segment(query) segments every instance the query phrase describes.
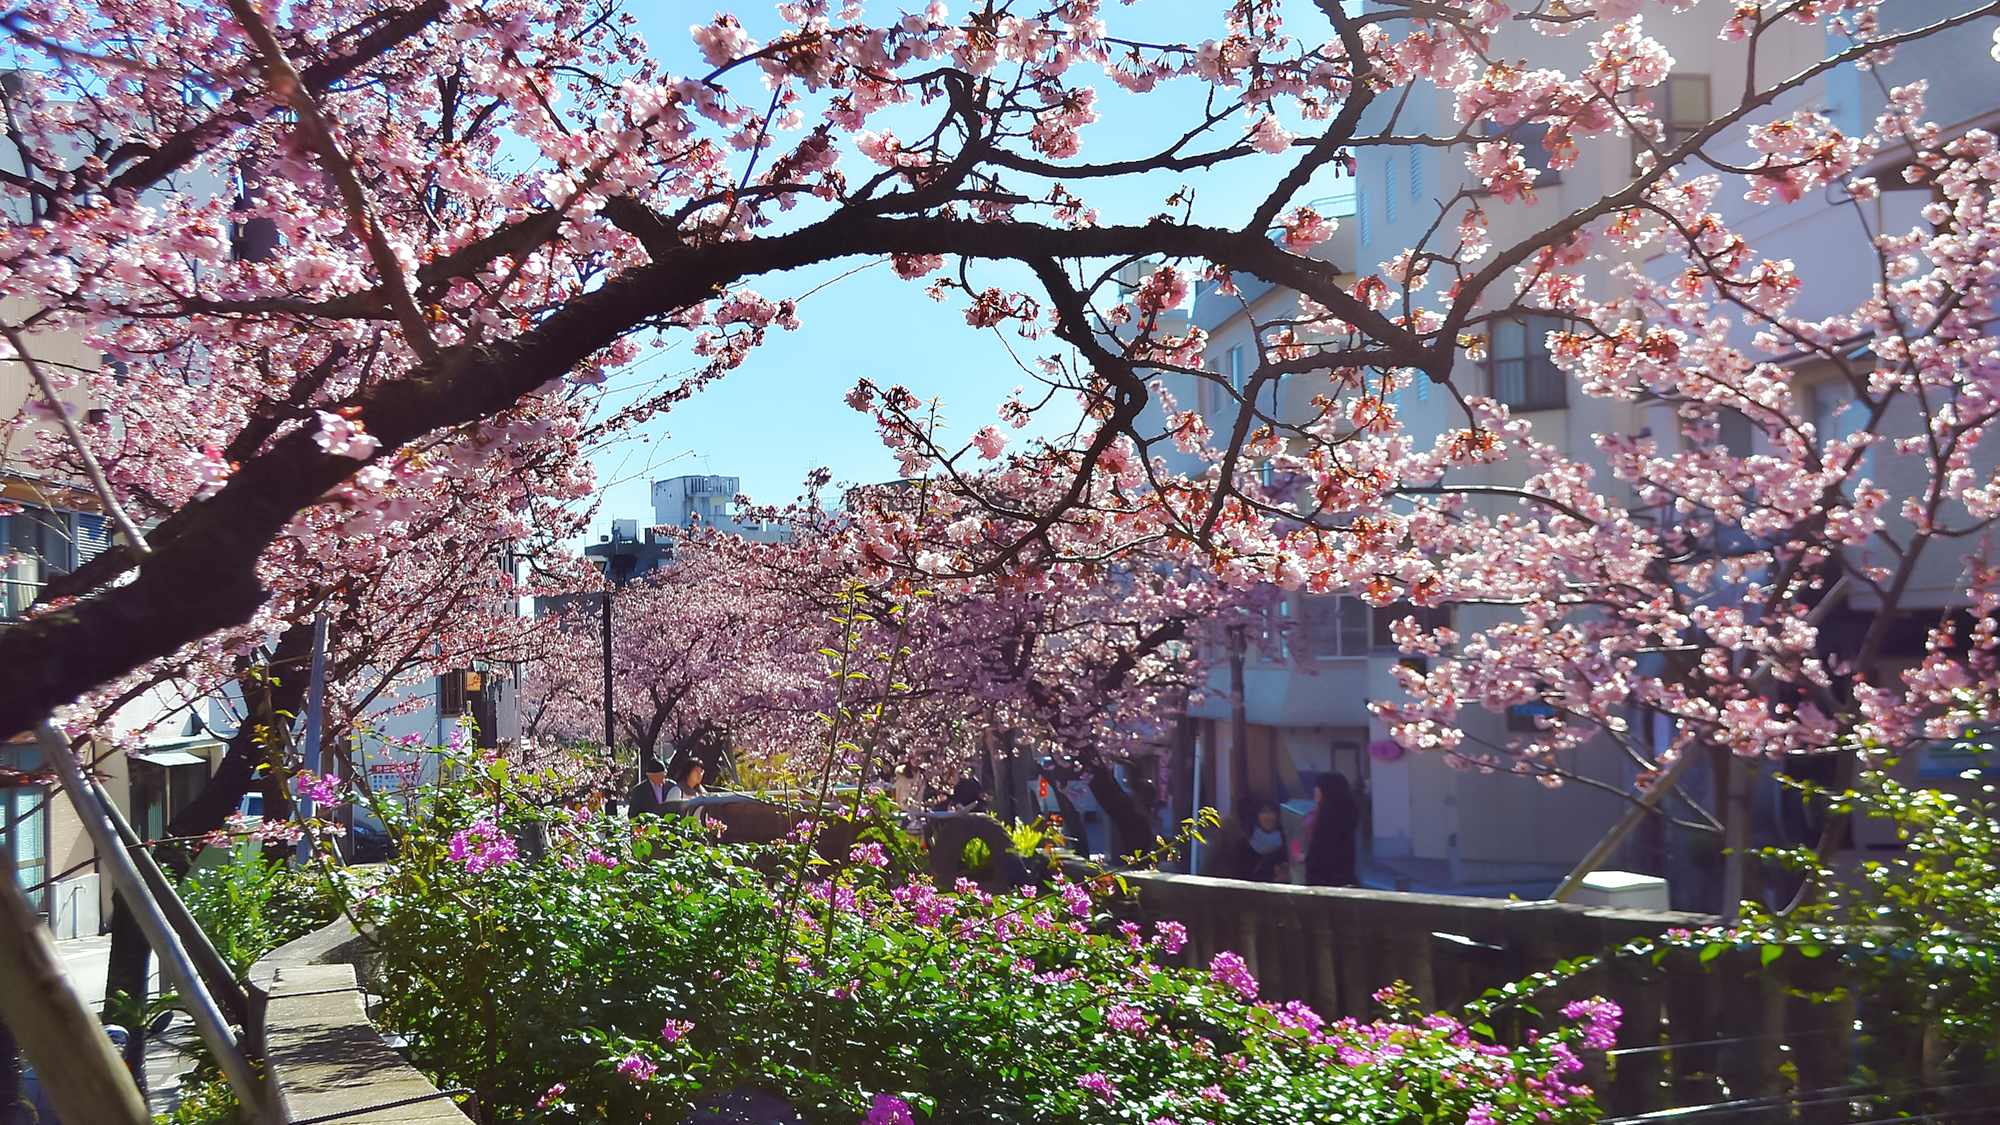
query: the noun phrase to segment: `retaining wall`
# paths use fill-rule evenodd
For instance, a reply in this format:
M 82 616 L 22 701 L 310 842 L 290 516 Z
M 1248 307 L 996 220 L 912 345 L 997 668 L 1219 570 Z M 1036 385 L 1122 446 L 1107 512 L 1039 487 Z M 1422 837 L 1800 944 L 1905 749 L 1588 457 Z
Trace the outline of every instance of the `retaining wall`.
M 266 1061 L 266 1120 L 275 1125 L 300 1125 L 322 1121 L 344 1125 L 386 1125 L 404 1123 L 464 1125 L 472 1120 L 443 1092 L 387 1045 L 368 1017 L 360 975 L 363 947 L 360 937 L 344 919 L 273 951 L 252 967 L 250 975 L 251 1025 L 260 1034 L 256 1046 Z

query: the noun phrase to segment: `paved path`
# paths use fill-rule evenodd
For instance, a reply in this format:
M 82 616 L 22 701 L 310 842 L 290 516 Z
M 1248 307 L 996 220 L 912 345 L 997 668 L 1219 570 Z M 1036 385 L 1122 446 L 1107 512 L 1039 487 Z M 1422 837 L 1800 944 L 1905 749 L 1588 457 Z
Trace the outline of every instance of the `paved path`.
M 172 1023 L 161 1035 L 148 1042 L 146 1065 L 150 1107 L 155 1114 L 168 1112 L 177 1104 L 182 1078 L 193 1066 L 192 1057 L 183 1049 L 199 1046 L 199 1039 L 187 1015 L 176 1012 Z M 56 947 L 75 987 L 87 1006 L 95 1013 L 101 1006 L 109 963 L 110 937 L 106 935 L 55 942 Z M 155 960 L 150 985 L 156 994 L 159 986 L 158 966 Z

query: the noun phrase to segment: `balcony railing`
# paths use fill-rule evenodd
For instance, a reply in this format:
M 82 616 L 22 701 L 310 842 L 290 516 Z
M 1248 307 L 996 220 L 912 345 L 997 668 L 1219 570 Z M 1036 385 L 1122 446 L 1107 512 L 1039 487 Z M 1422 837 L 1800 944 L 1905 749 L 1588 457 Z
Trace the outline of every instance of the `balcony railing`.
M 1526 357 L 1496 358 L 1491 361 L 1491 380 L 1493 397 L 1511 410 L 1526 411 L 1560 409 L 1566 406 L 1567 379 L 1547 355 Z
M 9 619 L 19 618 L 33 603 L 43 587 L 43 582 L 0 576 L 0 618 Z

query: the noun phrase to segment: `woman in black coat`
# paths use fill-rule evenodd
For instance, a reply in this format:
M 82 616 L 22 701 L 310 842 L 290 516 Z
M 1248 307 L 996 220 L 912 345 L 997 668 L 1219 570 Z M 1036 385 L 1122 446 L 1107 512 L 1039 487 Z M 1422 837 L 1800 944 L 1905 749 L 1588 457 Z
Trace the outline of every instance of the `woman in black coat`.
M 1315 789 L 1316 807 L 1310 842 L 1305 856 L 1306 884 L 1319 886 L 1357 886 L 1355 833 L 1358 825 L 1358 810 L 1352 789 L 1343 774 L 1329 772 L 1320 776 Z

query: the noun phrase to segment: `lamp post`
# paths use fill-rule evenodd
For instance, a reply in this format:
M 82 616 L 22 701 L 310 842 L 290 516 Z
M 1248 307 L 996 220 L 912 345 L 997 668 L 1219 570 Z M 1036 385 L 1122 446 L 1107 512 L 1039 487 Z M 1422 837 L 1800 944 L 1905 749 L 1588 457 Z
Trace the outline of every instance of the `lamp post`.
M 604 747 L 608 755 L 615 751 L 615 715 L 613 685 L 613 597 L 615 589 L 621 588 L 629 581 L 637 561 L 636 551 L 619 549 L 633 542 L 622 538 L 615 523 L 604 560 L 604 583 L 601 606 L 604 685 Z

